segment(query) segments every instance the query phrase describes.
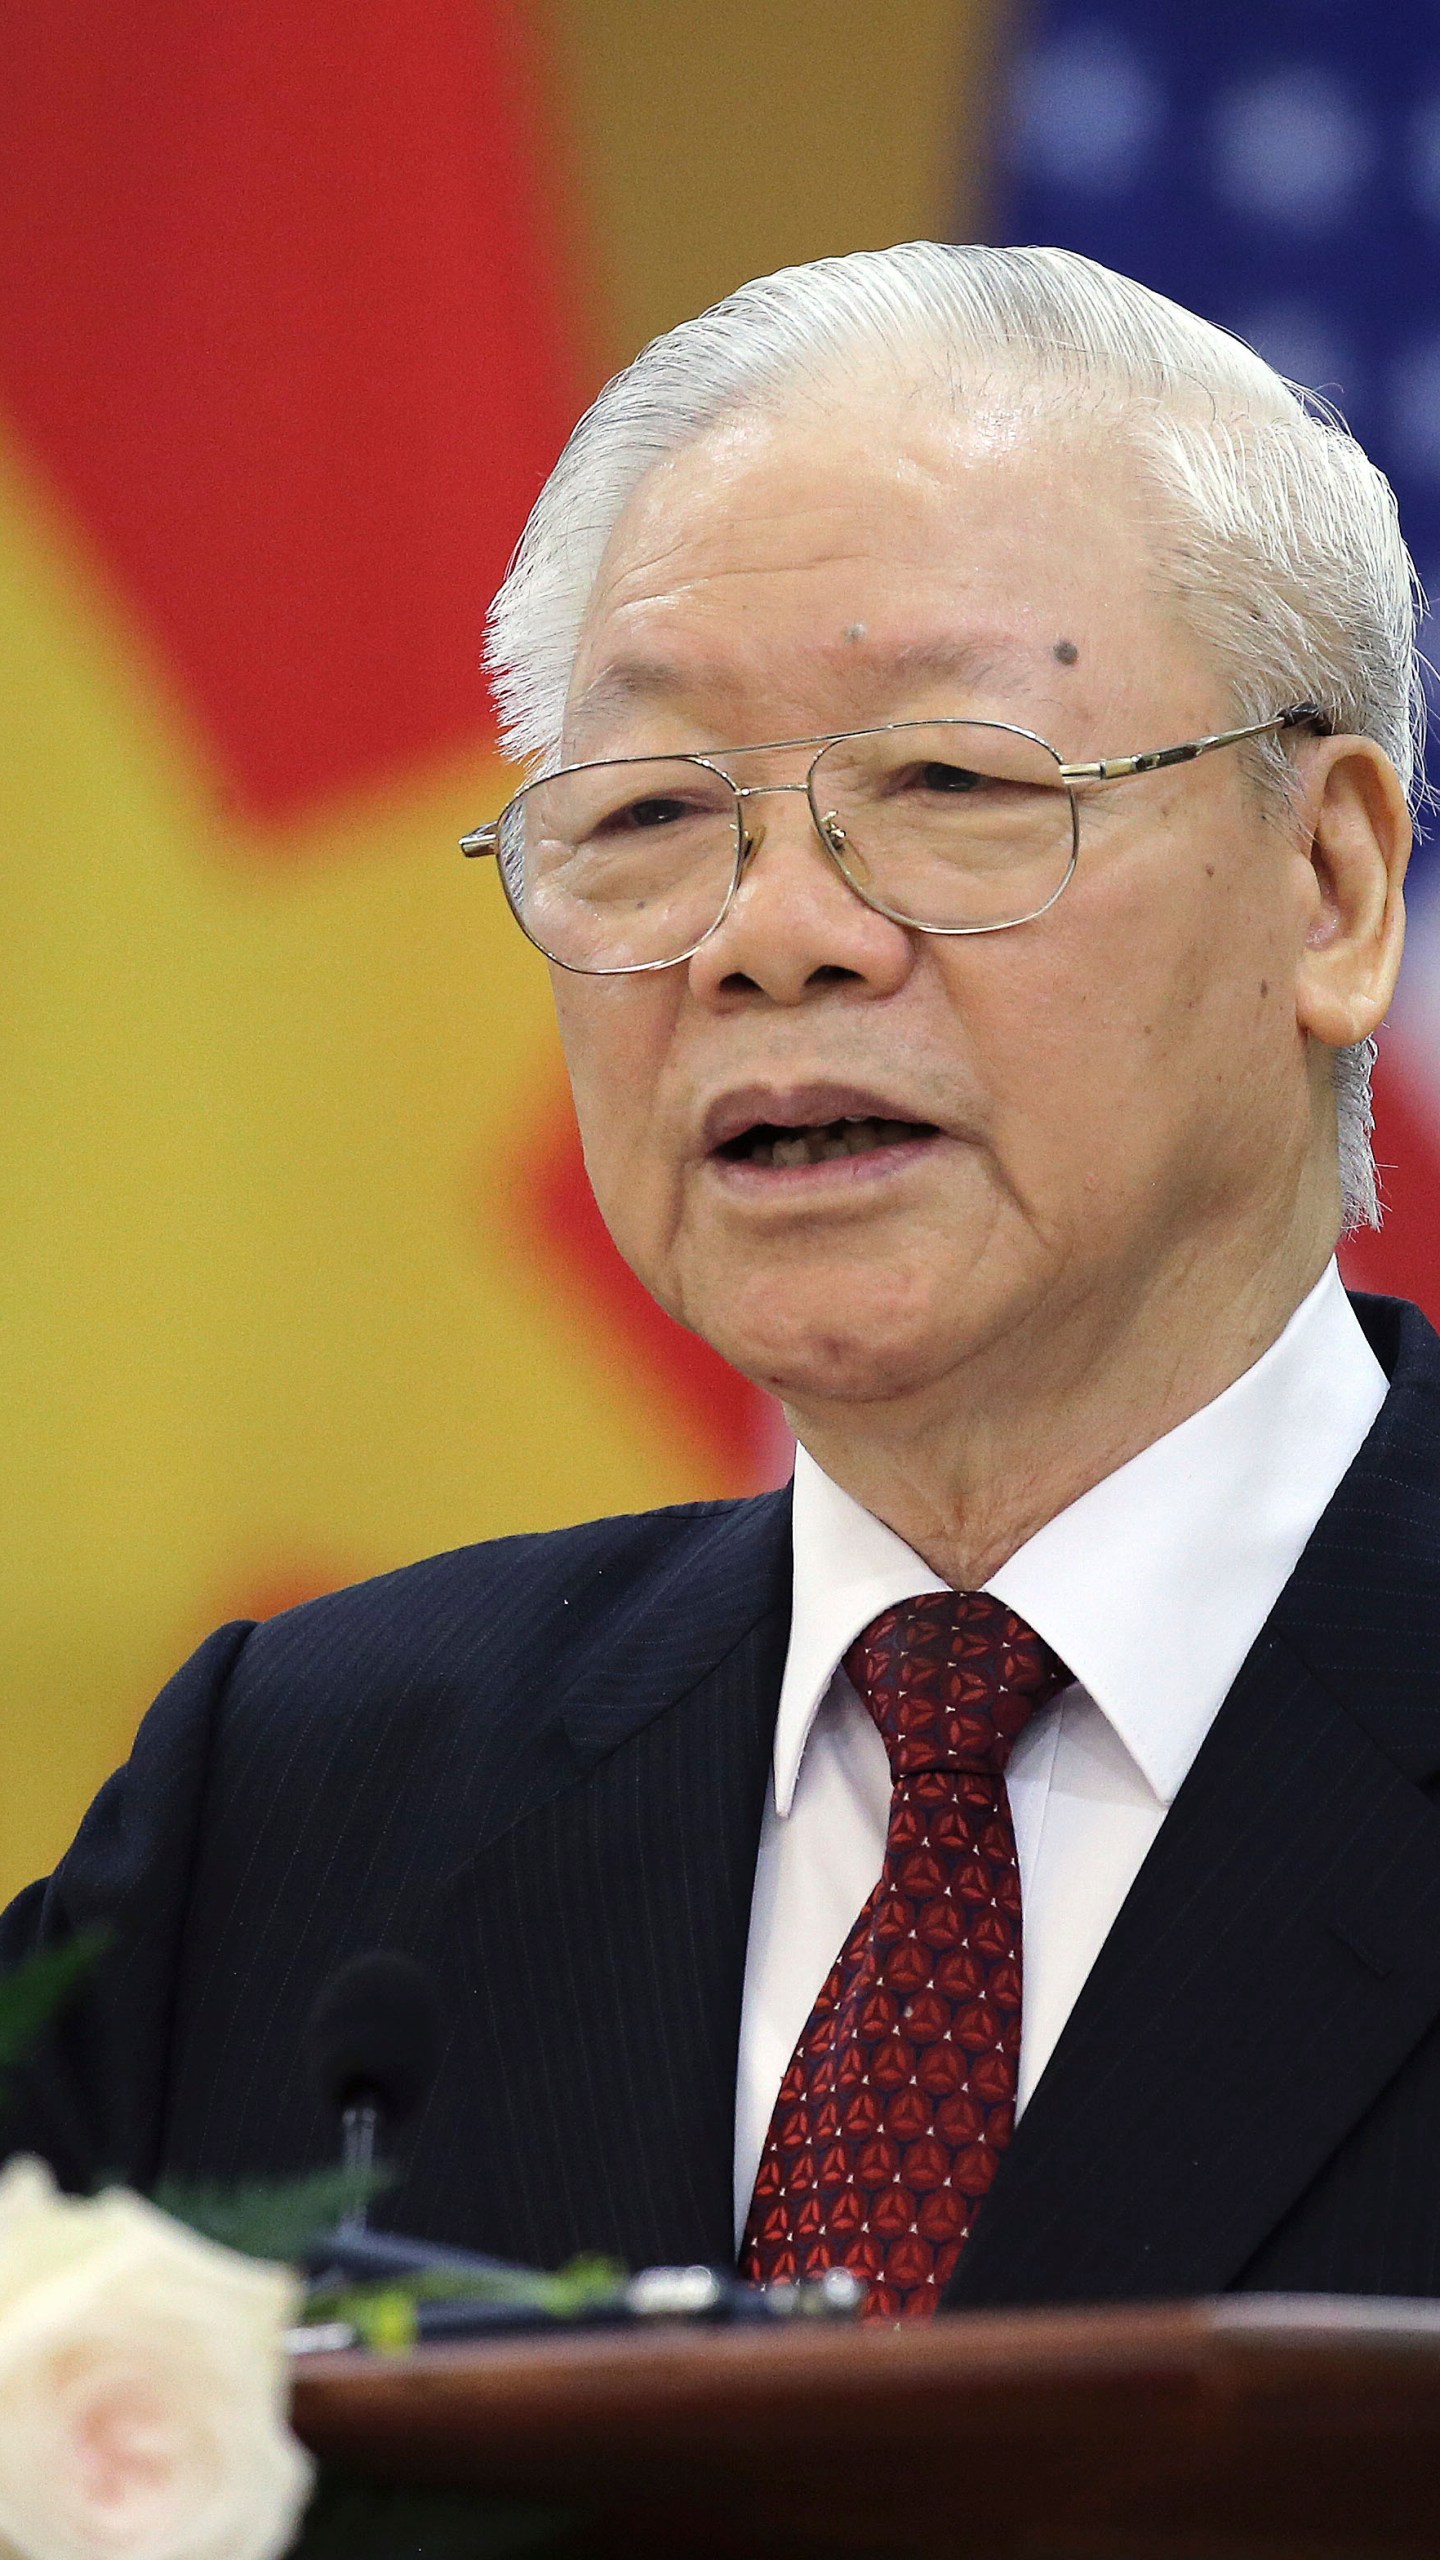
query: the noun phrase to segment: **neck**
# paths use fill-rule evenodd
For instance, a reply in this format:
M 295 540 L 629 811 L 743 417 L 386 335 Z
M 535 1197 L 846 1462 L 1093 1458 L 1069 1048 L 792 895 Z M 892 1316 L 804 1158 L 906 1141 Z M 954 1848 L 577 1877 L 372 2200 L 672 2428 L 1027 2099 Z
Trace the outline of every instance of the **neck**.
M 1324 1270 L 1332 1248 L 1327 1240 L 1242 1269 L 1228 1253 L 1154 1277 L 1129 1301 L 1116 1285 L 1059 1312 L 1048 1301 L 957 1361 L 945 1376 L 916 1392 L 875 1403 L 786 1407 L 795 1435 L 830 1477 L 914 1549 L 937 1575 L 956 1588 L 977 1589 L 1031 1536 L 1086 1491 L 1221 1394 L 1270 1347 Z

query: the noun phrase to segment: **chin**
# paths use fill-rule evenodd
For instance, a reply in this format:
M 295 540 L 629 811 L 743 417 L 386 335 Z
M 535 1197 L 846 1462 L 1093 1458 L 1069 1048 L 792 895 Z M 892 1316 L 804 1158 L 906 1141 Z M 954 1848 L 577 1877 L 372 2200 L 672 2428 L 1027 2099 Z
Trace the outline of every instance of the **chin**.
M 891 1400 L 927 1388 L 964 1352 L 949 1335 L 942 1343 L 932 1326 L 912 1320 L 898 1323 L 865 1309 L 848 1310 L 835 1304 L 786 1304 L 779 1291 L 769 1294 L 745 1292 L 741 1302 L 696 1311 L 685 1318 L 720 1354 L 751 1381 L 786 1404 L 863 1403 Z

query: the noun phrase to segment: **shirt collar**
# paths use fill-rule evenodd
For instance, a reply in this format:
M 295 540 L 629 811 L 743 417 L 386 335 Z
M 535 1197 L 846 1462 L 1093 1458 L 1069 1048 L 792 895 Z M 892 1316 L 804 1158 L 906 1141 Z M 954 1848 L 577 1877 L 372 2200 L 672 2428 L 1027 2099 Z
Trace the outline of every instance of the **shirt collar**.
M 1224 1697 L 1384 1400 L 1386 1377 L 1364 1337 L 1332 1262 L 1273 1345 L 1221 1395 L 1069 1505 L 1022 1546 L 985 1586 L 1044 1636 L 1106 1716 L 1160 1802 L 1172 1801 Z M 802 1446 L 797 1449 L 794 1491 L 794 1605 L 775 1739 L 774 1780 L 776 1809 L 787 1816 L 809 1734 L 845 1651 L 883 1608 L 948 1586 L 901 1539 L 828 1478 Z

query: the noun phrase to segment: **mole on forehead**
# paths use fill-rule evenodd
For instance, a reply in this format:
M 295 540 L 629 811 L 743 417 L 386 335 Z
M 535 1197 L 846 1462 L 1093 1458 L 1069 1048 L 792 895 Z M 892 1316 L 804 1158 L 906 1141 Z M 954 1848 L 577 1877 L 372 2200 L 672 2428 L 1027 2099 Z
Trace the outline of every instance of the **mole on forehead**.
M 1054 643 L 1052 653 L 1055 660 L 1064 665 L 1070 666 L 1077 663 L 1079 656 L 1078 646 L 1069 638 L 1061 638 Z

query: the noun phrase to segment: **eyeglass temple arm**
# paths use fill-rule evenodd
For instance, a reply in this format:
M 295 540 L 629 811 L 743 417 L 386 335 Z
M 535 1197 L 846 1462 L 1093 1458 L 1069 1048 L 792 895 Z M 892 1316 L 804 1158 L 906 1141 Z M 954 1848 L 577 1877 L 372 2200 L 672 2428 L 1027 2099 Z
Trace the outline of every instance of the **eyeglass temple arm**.
M 1302 725 L 1312 725 L 1325 732 L 1329 725 L 1316 703 L 1306 702 L 1290 708 L 1270 720 L 1132 756 L 1061 766 L 1060 778 L 1066 785 L 1084 780 L 1113 780 L 1144 773 L 1190 760 L 1217 749 Z M 467 859 L 498 854 L 499 821 L 472 829 L 459 840 L 459 849 Z
M 1304 702 L 1268 720 L 1166 748 L 1123 757 L 1061 767 L 1061 779 L 1068 784 L 1084 780 L 1111 780 L 1149 772 L 1190 760 L 1220 748 L 1307 724 L 1328 732 L 1329 724 L 1316 703 Z

